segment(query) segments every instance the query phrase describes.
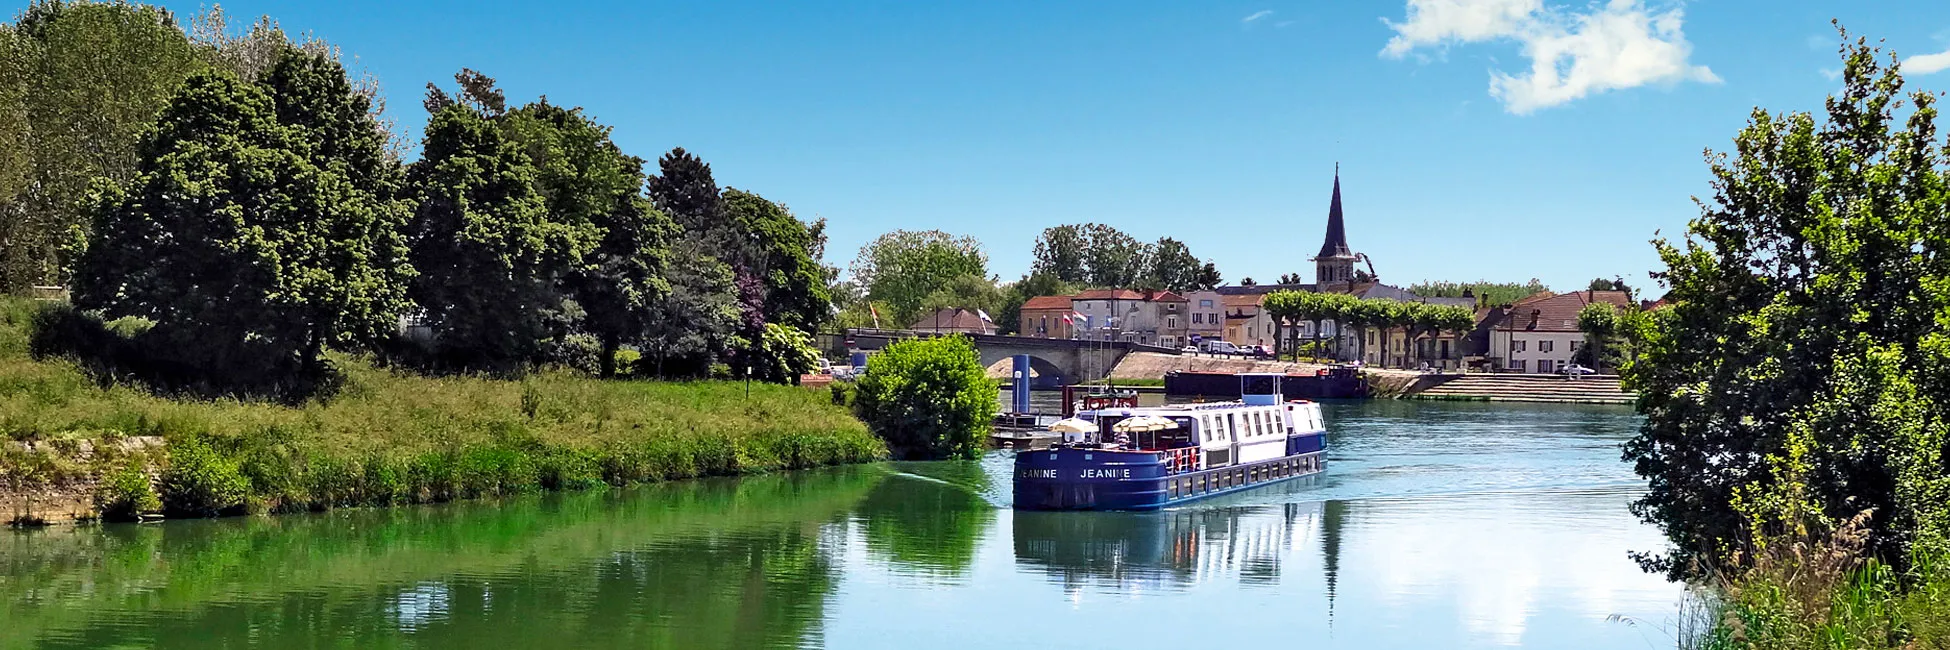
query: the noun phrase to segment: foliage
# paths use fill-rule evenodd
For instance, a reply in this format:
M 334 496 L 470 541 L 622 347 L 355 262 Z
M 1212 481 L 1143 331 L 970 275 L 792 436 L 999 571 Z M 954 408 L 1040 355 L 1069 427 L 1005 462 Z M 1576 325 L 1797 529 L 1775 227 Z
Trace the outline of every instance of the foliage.
M 160 500 L 166 513 L 175 516 L 212 516 L 241 513 L 252 486 L 240 471 L 238 459 L 213 448 L 209 440 L 199 435 L 190 435 L 178 439 L 170 445 L 167 467 L 162 476 Z
M 974 238 L 956 236 L 940 231 L 917 231 L 897 230 L 881 236 L 863 247 L 849 269 L 854 281 L 866 288 L 866 297 L 869 301 L 886 304 L 893 312 L 880 314 L 882 318 L 891 318 L 893 327 L 904 327 L 922 316 L 928 297 L 947 284 L 965 276 L 987 278 L 987 258 Z
M 146 514 L 160 513 L 164 506 L 153 486 L 150 478 L 140 465 L 127 464 L 103 476 L 95 498 L 95 508 L 103 519 L 111 521 L 130 521 Z
M 807 374 L 816 369 L 820 355 L 810 334 L 796 328 L 775 323 L 766 323 L 756 346 L 741 342 L 739 349 L 740 357 L 752 360 L 750 379 L 771 383 L 784 384 L 797 384 L 801 375 Z
M 273 368 L 289 363 L 297 374 L 319 375 L 325 347 L 371 344 L 392 331 L 405 304 L 402 282 L 410 276 L 398 230 L 404 212 L 392 197 L 395 177 L 384 168 L 383 143 L 372 135 L 364 100 L 353 94 L 336 62 L 288 50 L 266 76 L 263 88 L 218 73 L 194 76 L 161 116 L 154 137 L 144 144 L 139 171 L 126 187 L 105 186 L 95 203 L 93 228 L 76 270 L 76 302 L 114 317 L 139 316 L 177 334 L 177 358 L 220 377 L 231 369 L 222 360 L 240 355 L 264 355 Z
M 674 224 L 639 194 L 644 182 L 641 159 L 624 154 L 610 139 L 610 128 L 594 122 L 578 109 L 566 109 L 541 101 L 508 112 L 499 124 L 526 155 L 535 172 L 536 192 L 542 197 L 551 222 L 599 231 L 595 245 L 562 279 L 583 313 L 578 327 L 600 341 L 599 374 L 613 375 L 615 354 L 624 343 L 638 342 L 653 316 L 653 311 L 672 289 L 666 279 L 670 241 L 676 234 Z
M 462 103 L 447 103 L 434 113 L 424 133 L 422 158 L 409 168 L 409 184 L 415 207 L 409 230 L 413 264 L 422 274 L 412 288 L 413 299 L 425 310 L 425 319 L 435 333 L 436 366 L 460 369 L 514 370 L 537 358 L 545 340 L 560 334 L 564 320 L 562 282 L 597 242 L 598 232 L 587 223 L 555 221 L 537 185 L 531 158 L 490 119 L 490 115 Z
M 988 378 L 974 344 L 964 336 L 896 341 L 871 359 L 868 372 L 859 380 L 854 403 L 855 412 L 898 458 L 914 460 L 976 457 L 984 447 L 998 407 L 996 382 Z
M 1055 226 L 1045 229 L 1036 241 L 1032 274 L 1046 275 L 1069 284 L 1096 287 L 1161 289 L 1180 293 L 1211 288 L 1220 284 L 1221 278 L 1215 264 L 1197 259 L 1185 244 L 1168 236 L 1154 244 L 1145 244 L 1113 227 L 1096 223 Z
M 1474 312 L 1465 307 L 1418 302 L 1406 302 L 1380 298 L 1362 299 L 1346 294 L 1290 290 L 1270 292 L 1262 298 L 1261 305 L 1281 327 L 1285 335 L 1279 338 L 1284 351 L 1300 350 L 1300 341 L 1290 340 L 1298 330 L 1297 323 L 1312 322 L 1317 333 L 1324 322 L 1332 321 L 1344 328 L 1365 328 L 1400 329 L 1411 341 L 1423 335 L 1462 334 L 1474 328 Z M 1308 348 L 1315 356 L 1327 351 L 1317 344 Z M 1342 337 L 1334 337 L 1333 344 L 1339 346 Z M 1401 363 L 1405 366 L 1409 361 L 1402 358 Z M 1365 346 L 1366 337 L 1359 337 Z
M 679 246 L 671 250 L 673 257 L 666 276 L 671 290 L 650 307 L 641 345 L 649 363 L 638 372 L 661 378 L 679 377 L 694 378 L 706 376 L 709 369 L 730 346 L 739 320 L 740 310 L 733 293 L 734 275 L 728 266 L 692 247 Z
M 1428 281 L 1417 283 L 1408 288 L 1409 292 L 1422 297 L 1463 297 L 1466 293 L 1477 300 L 1478 306 L 1490 306 L 1507 305 L 1535 294 L 1550 291 L 1540 280 L 1533 278 L 1527 283 L 1500 283 L 1481 280 L 1474 282 Z
M 89 220 L 83 211 L 94 179 L 104 177 L 119 183 L 136 176 L 139 146 L 156 119 L 189 76 L 206 68 L 203 58 L 166 9 L 127 2 L 31 2 L 11 26 L 0 26 L 0 131 L 9 135 L 0 139 L 0 293 L 12 293 L 32 284 L 50 284 L 60 280 L 60 249 L 71 231 L 83 228 Z
M 1278 283 L 1283 285 L 1300 284 L 1304 283 L 1302 276 L 1298 273 L 1284 273 L 1278 278 Z
M 1654 313 L 1639 358 L 1627 367 L 1626 383 L 1639 394 L 1646 423 L 1624 451 L 1650 486 L 1633 511 L 1663 529 L 1673 546 L 1664 558 L 1643 558 L 1647 566 L 1679 574 L 1741 567 L 1749 558 L 1740 545 L 1804 527 L 1823 531 L 1866 510 L 1864 553 L 1899 566 L 1911 557 L 1943 553 L 1950 496 L 1950 472 L 1946 472 L 1946 393 L 1950 393 L 1950 342 L 1942 328 L 1950 319 L 1950 215 L 1946 214 L 1947 165 L 1936 123 L 1935 94 L 1913 93 L 1905 107 L 1896 65 L 1880 63 L 1878 50 L 1859 40 L 1844 47 L 1843 90 L 1828 100 L 1825 123 L 1805 113 L 1774 114 L 1757 109 L 1735 140 L 1735 154 L 1709 157 L 1715 193 L 1679 243 L 1655 242 L 1667 269 L 1654 276 L 1670 289 L 1671 306 Z
M 294 407 L 231 400 L 175 401 L 117 384 L 101 385 L 64 359 L 33 360 L 27 356 L 28 326 L 48 306 L 15 299 L 0 299 L 0 440 L 99 440 L 158 435 L 168 441 L 160 492 L 169 512 L 195 515 L 244 507 L 271 511 L 424 502 L 535 490 L 759 472 L 873 460 L 885 456 L 885 446 L 846 410 L 830 405 L 825 394 L 788 386 L 754 385 L 720 382 L 597 381 L 570 371 L 543 371 L 519 381 L 464 376 L 427 378 L 389 372 L 345 356 L 333 360 L 346 374 L 346 386 L 331 401 L 311 401 Z
M 727 189 L 723 192 L 722 203 L 726 217 L 747 243 L 742 259 L 735 257 L 727 260 L 762 276 L 766 290 L 763 305 L 765 320 L 808 331 L 816 331 L 832 318 L 833 303 L 827 284 L 826 270 L 819 259 L 825 246 L 824 220 L 808 224 L 800 221 L 782 206 L 756 194 L 736 189 Z
M 708 163 L 678 146 L 659 159 L 659 174 L 648 178 L 649 194 L 655 205 L 671 217 L 682 230 L 687 244 L 700 247 L 702 253 L 722 258 L 726 249 L 738 239 L 729 230 L 724 214 L 723 200 Z
M 1149 289 L 1158 289 L 1180 293 L 1211 289 L 1219 285 L 1222 279 L 1213 263 L 1196 258 L 1184 243 L 1169 237 L 1164 237 L 1151 247 L 1145 257 L 1149 267 L 1136 286 Z
M 1628 301 L 1636 301 L 1636 290 L 1630 286 L 1619 276 L 1613 279 L 1595 278 L 1586 287 L 1591 291 L 1620 291 L 1626 294 Z

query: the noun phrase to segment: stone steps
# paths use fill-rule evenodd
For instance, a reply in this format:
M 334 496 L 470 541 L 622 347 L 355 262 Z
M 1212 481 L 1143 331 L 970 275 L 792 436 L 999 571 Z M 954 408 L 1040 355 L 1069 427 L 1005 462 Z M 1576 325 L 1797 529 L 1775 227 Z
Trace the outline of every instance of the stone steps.
M 1616 376 L 1586 377 L 1574 380 L 1556 376 L 1498 374 L 1468 374 L 1407 396 L 1415 399 L 1448 400 L 1631 404 L 1636 399 L 1634 394 L 1623 391 Z

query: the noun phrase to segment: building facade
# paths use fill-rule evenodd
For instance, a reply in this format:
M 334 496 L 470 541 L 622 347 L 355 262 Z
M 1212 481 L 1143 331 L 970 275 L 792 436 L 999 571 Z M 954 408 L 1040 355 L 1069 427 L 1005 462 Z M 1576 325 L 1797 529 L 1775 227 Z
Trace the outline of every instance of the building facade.
M 1059 296 L 1039 296 L 1028 299 L 1019 310 L 1019 330 L 1018 335 L 1039 338 L 1068 339 L 1075 338 L 1076 330 L 1070 317 L 1074 310 L 1072 294 Z
M 1225 310 L 1222 295 L 1210 289 L 1185 293 L 1187 301 L 1188 323 L 1186 334 L 1188 340 L 1195 337 L 1199 340 L 1218 340 L 1224 338 L 1225 326 L 1224 322 Z
M 1490 361 L 1500 371 L 1547 374 L 1557 372 L 1572 361 L 1573 356 L 1586 342 L 1577 322 L 1579 312 L 1586 306 L 1595 302 L 1609 303 L 1622 310 L 1635 306 L 1624 291 L 1580 291 L 1562 294 L 1539 294 L 1515 303 L 1501 314 L 1499 322 L 1491 328 Z

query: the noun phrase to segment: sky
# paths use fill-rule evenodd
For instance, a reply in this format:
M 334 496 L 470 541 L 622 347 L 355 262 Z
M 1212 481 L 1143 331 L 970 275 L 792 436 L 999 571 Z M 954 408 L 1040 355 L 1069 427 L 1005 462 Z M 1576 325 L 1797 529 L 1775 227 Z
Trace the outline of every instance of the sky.
M 1748 0 L 1561 2 L 1544 0 L 904 2 L 363 2 L 241 1 L 222 5 L 238 26 L 257 14 L 336 44 L 385 87 L 392 116 L 418 140 L 423 88 L 467 66 L 495 77 L 514 103 L 545 96 L 610 124 L 622 149 L 649 160 L 678 145 L 710 161 L 719 184 L 753 191 L 828 224 L 827 262 L 845 269 L 862 245 L 893 229 L 938 229 L 982 241 L 993 273 L 1009 281 L 1028 271 L 1036 234 L 1050 225 L 1100 221 L 1147 241 L 1170 235 L 1217 264 L 1227 282 L 1314 273 L 1308 258 L 1320 247 L 1335 168 L 1339 164 L 1350 245 L 1370 257 L 1384 282 L 1540 279 L 1559 291 L 1581 288 L 1592 278 L 1620 276 L 1641 287 L 1658 263 L 1649 239 L 1680 236 L 1710 190 L 1703 151 L 1726 148 L 1753 109 L 1813 111 L 1838 87 L 1835 20 L 1904 57 L 1911 89 L 1950 90 L 1950 4 L 1939 0 L 1864 1 Z M 163 2 L 183 17 L 198 11 L 200 2 Z

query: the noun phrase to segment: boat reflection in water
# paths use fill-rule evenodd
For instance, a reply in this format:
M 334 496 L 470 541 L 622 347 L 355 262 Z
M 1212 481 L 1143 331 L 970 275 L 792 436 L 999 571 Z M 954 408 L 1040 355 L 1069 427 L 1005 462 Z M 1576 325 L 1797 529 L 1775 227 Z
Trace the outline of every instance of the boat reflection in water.
M 1176 591 L 1207 583 L 1237 580 L 1241 585 L 1271 585 L 1279 583 L 1282 560 L 1319 548 L 1330 600 L 1337 576 L 1344 501 L 1313 501 L 1258 505 L 1202 506 L 1145 513 L 1016 511 L 1012 520 L 1015 558 L 1019 568 L 1038 570 L 1070 591 L 1086 588 L 1121 592 Z

